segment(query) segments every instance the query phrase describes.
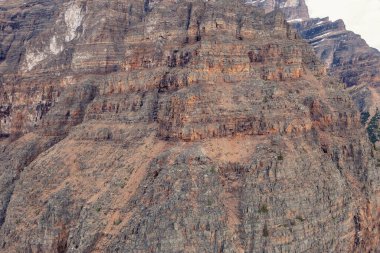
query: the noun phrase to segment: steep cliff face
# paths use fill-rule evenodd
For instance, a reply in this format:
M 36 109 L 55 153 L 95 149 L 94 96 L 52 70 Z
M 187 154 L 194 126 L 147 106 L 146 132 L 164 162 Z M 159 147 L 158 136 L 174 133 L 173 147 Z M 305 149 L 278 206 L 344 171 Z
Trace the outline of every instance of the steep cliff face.
M 330 21 L 329 18 L 309 18 L 308 12 L 304 2 L 300 1 L 267 0 L 258 2 L 259 1 L 246 2 L 257 6 L 264 7 L 267 12 L 280 8 L 285 14 L 287 19 L 300 34 L 302 38 L 306 39 L 313 47 L 316 54 L 325 64 L 328 69 L 329 74 L 337 78 L 349 87 L 350 92 L 359 109 L 363 113 L 369 112 L 372 117 L 376 112 L 376 108 L 380 107 L 380 91 L 379 87 L 380 81 L 380 51 L 370 47 L 359 35 L 347 30 L 342 20 Z M 288 6 L 293 6 L 290 10 Z
M 309 15 L 308 8 L 305 2 L 305 0 L 266 0 L 262 1 L 250 0 L 246 0 L 245 2 L 246 4 L 255 6 L 261 8 L 265 10 L 265 12 L 270 12 L 277 9 L 281 9 L 281 11 L 285 14 L 287 19 L 290 20 L 300 20 L 309 19 Z
M 0 252 L 7 252 L 345 252 L 359 252 L 374 250 L 379 247 L 378 202 L 380 177 L 371 147 L 360 124 L 360 116 L 346 91 L 326 75 L 324 66 L 313 53 L 313 49 L 297 35 L 286 22 L 284 14 L 276 11 L 267 14 L 262 10 L 237 1 L 106 1 L 1 2 L 3 37 L 12 36 L 12 40 L 3 39 L 1 45 L 4 55 L 2 63 L 0 165 Z M 42 29 L 31 30 L 30 24 L 37 24 Z M 10 30 L 12 22 L 19 24 Z
M 377 107 L 379 107 L 380 103 L 379 97 L 380 91 L 378 87 L 380 83 L 380 52 L 374 48 L 370 48 L 366 42 L 358 35 L 350 31 L 347 31 L 342 20 L 338 20 L 333 22 L 327 18 L 321 19 L 312 19 L 295 24 L 302 37 L 306 39 L 313 46 L 317 56 L 325 62 L 329 69 L 330 75 L 337 77 L 349 87 L 351 93 L 359 108 L 363 112 L 368 112 L 374 116 Z

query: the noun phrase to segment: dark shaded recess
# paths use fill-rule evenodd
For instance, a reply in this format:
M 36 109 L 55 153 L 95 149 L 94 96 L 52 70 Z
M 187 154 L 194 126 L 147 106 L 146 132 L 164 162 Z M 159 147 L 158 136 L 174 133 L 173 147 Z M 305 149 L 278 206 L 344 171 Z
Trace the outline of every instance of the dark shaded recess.
M 323 152 L 323 153 L 327 154 L 328 153 L 328 149 L 327 145 L 323 145 L 322 144 L 321 149 Z
M 236 34 L 236 38 L 240 40 L 243 40 L 243 37 L 241 35 L 241 30 L 243 26 L 243 18 L 241 14 L 238 14 L 237 19 L 237 25 Z
M 184 67 L 190 62 L 192 57 L 191 53 L 187 52 L 181 52 L 178 60 L 177 55 L 178 51 L 176 50 L 174 51 L 173 51 L 171 56 L 168 56 L 167 62 L 167 66 L 171 68 L 177 67 L 179 65 L 180 67 Z
M 5 139 L 10 137 L 10 134 L 6 133 L 0 133 L 0 139 Z
M 65 228 L 63 228 L 61 234 L 60 232 L 59 239 L 57 245 L 57 253 L 66 253 L 68 248 L 68 238 L 69 234 Z
M 248 58 L 249 56 L 250 63 L 258 63 L 263 62 L 263 56 L 260 54 L 255 54 L 253 51 L 249 51 L 248 54 Z
M 360 119 L 362 125 L 365 125 L 367 122 L 370 116 L 369 112 L 361 112 Z
M 380 114 L 379 110 L 377 110 L 375 115 L 372 118 L 369 123 L 367 128 L 367 132 L 370 140 L 372 143 L 375 143 L 380 140 L 379 126 Z
M 191 22 L 192 10 L 193 6 L 192 3 L 190 3 L 188 4 L 187 17 L 185 25 L 186 30 L 188 30 L 190 26 Z
M 321 59 L 323 60 L 328 58 L 331 51 L 330 49 L 325 49 L 321 54 Z
M 180 57 L 180 61 L 179 65 L 182 67 L 186 66 L 191 60 L 192 55 L 190 55 L 192 54 L 188 52 L 182 53 L 184 52 L 181 52 Z
M 177 66 L 177 54 L 176 56 L 177 51 L 173 51 L 171 56 L 168 56 L 168 61 L 167 66 L 171 68 L 173 68 Z
M 0 61 L 4 61 L 6 58 L 6 54 L 5 49 L 4 51 L 1 47 L 0 49 Z
M 355 239 L 354 241 L 355 247 L 358 247 L 360 244 L 361 243 L 360 234 L 359 234 L 361 230 L 361 225 L 360 218 L 359 214 L 358 214 L 353 217 L 353 218 L 355 226 Z
M 149 8 L 150 0 L 144 0 L 144 13 L 146 13 L 150 12 L 150 6 Z
M 12 105 L 1 105 L 0 108 L 0 119 L 7 117 L 9 117 L 11 113 L 11 111 Z
M 159 84 L 159 87 L 158 92 L 161 93 L 171 90 L 173 88 L 178 88 L 179 86 L 178 80 L 176 76 L 170 75 L 169 72 L 166 72 L 162 78 Z
M 342 83 L 343 82 L 348 86 L 346 87 L 351 87 L 357 84 L 358 84 L 359 80 L 359 73 L 354 71 L 348 71 L 344 73 L 341 79 L 342 79 Z
M 6 215 L 11 198 L 13 194 L 14 188 L 14 182 L 18 179 L 14 179 L 14 181 L 9 183 L 7 186 L 7 190 L 5 194 L 5 199 L 3 199 L 4 202 L 3 207 L 4 208 L 0 209 L 0 228 L 1 228 L 5 221 Z
M 52 105 L 52 102 L 48 101 L 49 102 L 41 102 L 36 106 L 36 110 L 37 116 L 36 120 L 41 120 L 43 116 L 47 114 L 47 113 L 50 109 Z
M 200 27 L 201 23 L 198 19 L 197 21 L 197 30 L 196 41 L 201 41 L 201 31 Z
M 67 48 L 61 53 L 61 57 L 62 57 L 64 61 L 64 65 L 68 65 L 72 62 L 74 51 L 75 51 L 74 48 Z

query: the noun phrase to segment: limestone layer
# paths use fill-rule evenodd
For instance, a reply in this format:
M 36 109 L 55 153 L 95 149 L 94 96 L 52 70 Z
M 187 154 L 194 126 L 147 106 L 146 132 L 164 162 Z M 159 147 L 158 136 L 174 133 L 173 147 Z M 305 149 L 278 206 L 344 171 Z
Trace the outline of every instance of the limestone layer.
M 281 11 L 270 12 L 236 1 L 167 0 L 157 1 L 41 1 L 22 2 L 6 0 L 1 3 L 1 48 L 2 52 L 0 98 L 0 252 L 358 252 L 375 251 L 379 246 L 379 195 L 380 177 L 372 148 L 360 123 L 360 116 L 348 93 L 326 74 L 326 70 L 307 42 L 303 41 L 289 25 Z

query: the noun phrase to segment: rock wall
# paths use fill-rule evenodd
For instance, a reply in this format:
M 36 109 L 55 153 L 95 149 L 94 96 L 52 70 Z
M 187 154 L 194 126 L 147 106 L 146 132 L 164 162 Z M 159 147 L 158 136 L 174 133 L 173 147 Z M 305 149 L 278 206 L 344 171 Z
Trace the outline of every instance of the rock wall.
M 286 16 L 279 11 L 266 14 L 264 10 L 235 1 L 97 1 L 34 2 L 26 3 L 6 1 L 1 3 L 4 27 L 15 20 L 20 24 L 9 33 L 24 38 L 10 43 L 2 63 L 0 165 L 0 252 L 340 252 L 361 252 L 379 248 L 378 202 L 380 178 L 373 149 L 360 122 L 360 115 L 347 92 L 330 77 L 310 46 L 299 37 L 286 21 Z M 46 11 L 52 14 L 40 20 L 42 28 L 30 33 L 26 27 Z
M 265 12 L 270 12 L 277 9 L 281 9 L 281 10 L 286 16 L 288 20 L 300 20 L 309 19 L 309 15 L 308 8 L 306 4 L 305 0 L 268 0 L 260 1 L 250 0 L 246 0 L 245 3 L 249 5 L 253 5 L 257 7 L 261 8 L 265 10 Z
M 348 87 L 359 109 L 363 112 L 368 112 L 372 115 L 374 115 L 379 104 L 378 96 L 379 92 L 378 88 L 380 77 L 380 52 L 374 48 L 370 48 L 366 42 L 358 35 L 350 31 L 347 31 L 342 20 L 338 20 L 333 22 L 326 19 L 314 19 L 296 24 L 296 28 L 300 31 L 301 36 L 309 41 L 313 47 L 318 57 L 324 61 L 329 68 L 329 72 L 331 76 L 335 76 Z
M 309 18 L 307 7 L 304 2 L 300 1 L 297 5 L 297 1 L 268 0 L 264 1 L 248 1 L 247 4 L 252 4 L 264 8 L 267 13 L 278 8 L 283 11 L 289 23 L 299 32 L 300 36 L 310 43 L 319 59 L 323 61 L 328 69 L 329 75 L 334 77 L 346 85 L 350 92 L 359 109 L 363 113 L 368 113 L 372 116 L 376 113 L 376 109 L 380 106 L 379 94 L 380 66 L 380 52 L 376 49 L 370 47 L 360 35 L 346 29 L 345 25 L 343 20 L 330 21 L 328 17 L 324 18 Z

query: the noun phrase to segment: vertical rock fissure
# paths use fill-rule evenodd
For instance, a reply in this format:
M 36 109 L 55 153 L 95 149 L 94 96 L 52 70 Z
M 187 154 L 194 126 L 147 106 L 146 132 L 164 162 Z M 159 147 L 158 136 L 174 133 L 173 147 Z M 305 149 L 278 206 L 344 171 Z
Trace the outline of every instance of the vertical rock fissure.
M 185 26 L 186 30 L 190 30 L 189 29 L 191 22 L 192 10 L 193 6 L 192 3 L 189 3 L 188 6 L 187 15 L 186 24 Z
M 361 229 L 361 225 L 360 214 L 358 213 L 353 217 L 355 228 L 355 237 L 354 242 L 355 248 L 359 248 L 359 247 L 361 243 L 361 239 L 360 235 Z
M 150 0 L 144 0 L 144 12 L 146 15 L 149 11 L 150 13 Z

